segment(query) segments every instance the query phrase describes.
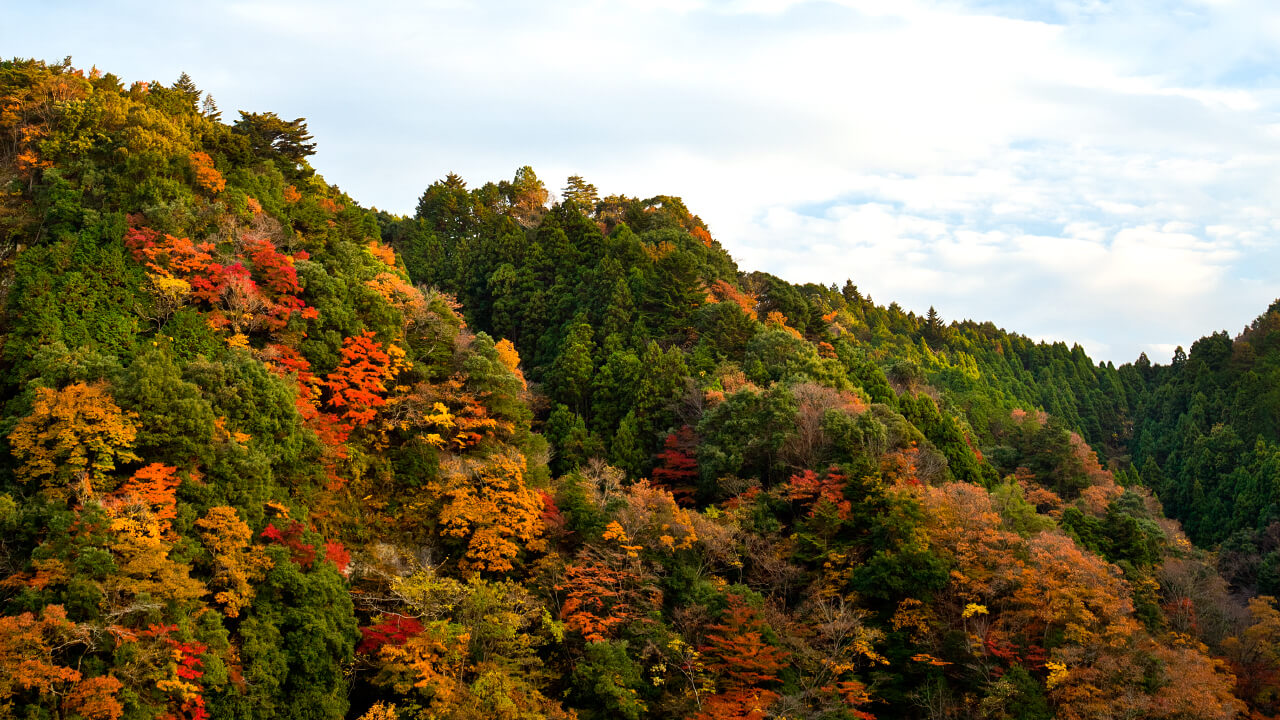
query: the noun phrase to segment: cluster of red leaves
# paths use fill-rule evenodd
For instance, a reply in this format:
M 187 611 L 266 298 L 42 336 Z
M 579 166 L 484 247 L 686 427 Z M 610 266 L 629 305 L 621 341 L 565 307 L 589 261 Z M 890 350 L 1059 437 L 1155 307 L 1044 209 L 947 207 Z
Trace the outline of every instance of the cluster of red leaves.
M 299 565 L 308 566 L 313 564 L 317 555 L 315 546 L 302 540 L 305 527 L 299 521 L 292 521 L 283 532 L 273 523 L 269 523 L 260 536 L 262 538 L 273 543 L 283 545 L 289 549 L 293 561 Z
M 199 681 L 204 675 L 202 655 L 208 651 L 207 645 L 195 641 L 183 642 L 172 637 L 178 630 L 177 625 L 153 625 L 140 633 L 141 637 L 161 640 L 172 651 L 175 661 L 175 674 L 179 680 L 195 688 L 195 692 L 182 693 L 182 697 L 174 699 L 172 703 L 181 703 L 172 711 L 161 716 L 159 720 L 209 720 Z
M 318 317 L 318 311 L 305 305 L 298 295 L 302 292 L 294 265 L 295 259 L 306 259 L 306 254 L 301 252 L 292 256 L 282 253 L 266 238 L 247 237 L 241 249 L 229 263 L 214 262 L 215 245 L 208 243 L 195 244 L 188 238 L 179 238 L 144 227 L 130 227 L 125 235 L 125 243 L 135 259 L 143 263 L 153 272 L 187 282 L 191 286 L 193 298 L 212 307 L 211 323 L 218 327 L 235 326 L 238 330 L 245 315 L 252 315 L 256 324 L 272 331 L 282 330 L 295 312 L 308 319 Z
M 659 462 L 652 472 L 652 479 L 669 490 L 681 505 L 691 505 L 696 491 L 695 482 L 698 475 L 697 463 L 694 454 L 697 444 L 697 439 L 692 429 L 687 425 L 680 427 L 677 433 L 668 434 L 664 442 L 664 450 L 656 456 Z
M 324 463 L 326 472 L 330 479 L 330 486 L 335 489 L 343 483 L 338 474 L 337 462 L 349 458 L 346 443 L 353 429 L 352 425 L 344 422 L 336 415 L 321 410 L 318 399 L 323 381 L 312 371 L 309 361 L 294 348 L 278 344 L 272 344 L 267 347 L 271 358 L 268 366 L 280 376 L 295 375 L 297 388 L 295 406 L 306 427 L 314 432 L 325 450 Z
M 306 567 L 312 567 L 318 556 L 315 545 L 302 541 L 306 528 L 301 522 L 294 520 L 282 531 L 270 522 L 260 535 L 262 539 L 284 546 L 289 549 L 293 562 Z M 350 554 L 339 541 L 326 541 L 324 547 L 324 559 L 334 564 L 340 572 L 346 572 L 350 563 Z
M 356 653 L 367 654 L 375 654 L 385 645 L 399 646 L 404 644 L 409 638 L 421 632 L 424 627 L 420 621 L 414 618 L 383 613 L 373 625 L 360 628 L 362 639 L 356 649 Z
M 986 650 L 989 654 L 1008 664 L 1020 664 L 1034 671 L 1043 670 L 1047 657 L 1046 649 L 1036 645 L 1004 640 L 993 633 L 984 639 L 983 643 Z
M 842 520 L 847 518 L 851 512 L 851 502 L 844 497 L 844 490 L 847 479 L 837 467 L 832 466 L 821 476 L 810 470 L 792 476 L 786 488 L 786 496 L 788 500 L 799 502 L 810 507 L 808 515 L 811 517 L 815 515 L 818 505 L 824 501 L 834 506 L 838 518 Z
M 566 533 L 566 519 L 556 504 L 551 494 L 545 490 L 538 490 L 543 504 L 541 520 L 546 535 L 553 537 L 560 537 Z
M 358 426 L 365 425 L 373 420 L 379 407 L 385 405 L 386 382 L 390 379 L 392 370 L 392 359 L 374 339 L 374 333 L 366 330 L 362 335 L 344 340 L 338 367 L 326 376 L 325 384 L 331 391 L 329 405 L 342 412 L 341 418 Z

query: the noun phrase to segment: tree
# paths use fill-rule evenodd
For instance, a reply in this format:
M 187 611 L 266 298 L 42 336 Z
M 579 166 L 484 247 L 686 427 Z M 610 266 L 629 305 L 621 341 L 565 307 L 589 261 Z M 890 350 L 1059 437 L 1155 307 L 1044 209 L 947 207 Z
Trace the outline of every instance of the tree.
M 196 524 L 203 544 L 210 554 L 213 574 L 211 584 L 215 592 L 214 601 L 223 607 L 224 614 L 231 618 L 239 617 L 242 609 L 251 604 L 254 594 L 254 586 L 271 566 L 271 561 L 261 549 L 252 544 L 253 532 L 233 507 L 217 506 L 210 509 Z
M 509 571 L 522 551 L 541 549 L 543 503 L 538 493 L 526 487 L 524 482 L 525 460 L 518 452 L 512 450 L 479 461 L 456 459 L 442 470 L 440 478 L 428 485 L 428 490 L 445 501 L 439 512 L 440 531 L 445 537 L 463 541 L 466 549 L 459 565 L 464 569 L 497 572 Z
M 315 144 L 307 130 L 304 118 L 297 118 L 291 121 L 283 120 L 273 112 L 259 113 L 248 113 L 241 110 L 240 117 L 234 124 L 235 131 L 247 138 L 253 151 L 260 158 L 280 158 L 288 163 L 282 170 L 294 171 L 305 162 L 306 158 L 315 153 Z
M 52 701 L 67 684 L 80 682 L 82 675 L 78 670 L 59 664 L 57 654 L 61 650 L 90 642 L 88 632 L 67 619 L 66 610 L 60 605 L 47 605 L 38 617 L 29 611 L 15 616 L 0 616 L 0 710 L 13 711 L 12 698 L 18 693 L 24 691 L 34 692 L 41 697 Z
M 595 186 L 587 182 L 580 176 L 575 175 L 569 177 L 566 182 L 566 186 L 562 191 L 562 198 L 564 202 L 572 202 L 583 212 L 587 214 L 593 214 L 599 197 Z
M 930 306 L 925 321 L 923 332 L 926 339 L 935 344 L 942 340 L 942 334 L 945 326 L 940 316 L 933 306 Z
M 344 340 L 338 367 L 326 376 L 325 384 L 330 391 L 328 404 L 341 412 L 341 418 L 359 426 L 366 425 L 374 419 L 379 408 L 386 404 L 386 384 L 403 366 L 404 352 L 394 345 L 387 344 L 385 352 L 381 343 L 375 341 L 373 331 L 366 331 L 359 336 L 349 337 Z
M 117 462 L 131 462 L 139 459 L 131 450 L 138 431 L 132 414 L 124 412 L 116 405 L 103 382 L 89 383 L 79 382 L 58 390 L 43 387 L 36 390 L 32 412 L 17 424 L 8 439 L 14 454 L 22 463 L 17 470 L 18 479 L 28 482 L 39 479 L 49 496 L 64 498 L 71 494 L 78 494 L 87 499 L 93 497 L 95 489 L 110 489 L 109 473 L 115 469 Z
M 709 699 L 698 716 L 699 720 L 715 718 L 763 719 L 770 704 L 778 697 L 777 693 L 764 687 L 779 682 L 779 673 L 785 668 L 789 653 L 766 642 L 764 635 L 768 628 L 758 610 L 746 603 L 741 595 L 731 594 L 726 598 L 728 603 L 720 622 L 709 625 L 706 644 L 701 648 L 709 669 L 719 676 L 718 693 Z

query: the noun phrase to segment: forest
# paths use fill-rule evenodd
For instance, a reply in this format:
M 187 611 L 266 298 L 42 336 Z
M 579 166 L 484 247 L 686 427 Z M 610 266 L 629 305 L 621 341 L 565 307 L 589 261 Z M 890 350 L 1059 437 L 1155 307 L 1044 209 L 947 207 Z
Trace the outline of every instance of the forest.
M 505 180 L 473 184 L 452 173 L 425 188 L 412 217 L 367 208 L 316 174 L 307 122 L 258 111 L 224 115 L 192 79 L 129 83 L 97 69 L 18 58 L 0 63 L 0 718 L 51 720 L 264 720 L 929 719 L 1280 718 L 1280 340 L 1280 300 L 1239 333 L 1214 332 L 1177 351 L 1169 365 L 1094 363 L 1079 345 L 1040 343 L 992 325 L 879 304 L 856 285 L 799 284 L 740 267 L 679 197 L 603 196 L 582 176 L 552 189 L 527 165 Z

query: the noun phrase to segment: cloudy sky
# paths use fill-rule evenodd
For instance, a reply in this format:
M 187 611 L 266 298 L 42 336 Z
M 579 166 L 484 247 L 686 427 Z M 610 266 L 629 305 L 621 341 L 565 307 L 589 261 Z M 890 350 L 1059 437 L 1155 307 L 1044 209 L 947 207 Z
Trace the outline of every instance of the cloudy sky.
M 364 204 L 409 214 L 425 186 L 452 170 L 474 183 L 507 178 L 527 163 L 555 190 L 572 174 L 581 174 L 604 193 L 681 195 L 746 270 L 764 269 L 795 282 L 843 283 L 847 276 L 882 304 L 892 301 L 921 312 L 933 304 L 946 319 L 985 319 L 1036 338 L 1081 343 L 1095 359 L 1129 361 L 1143 351 L 1166 363 L 1173 348 L 1220 328 L 1236 333 L 1280 294 L 1280 5 L 1268 0 L 952 0 L 559 0 L 492 2 L 487 0 L 186 2 L 47 1 L 5 9 L 0 54 L 96 65 L 125 79 L 173 81 L 183 70 L 215 98 L 228 119 L 240 108 L 305 117 L 320 146 L 312 165 Z

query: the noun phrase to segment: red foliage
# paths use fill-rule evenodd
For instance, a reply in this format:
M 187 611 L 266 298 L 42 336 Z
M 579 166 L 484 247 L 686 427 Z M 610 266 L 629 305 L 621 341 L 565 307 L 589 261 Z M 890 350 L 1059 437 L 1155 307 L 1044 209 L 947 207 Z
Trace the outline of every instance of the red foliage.
M 788 499 L 810 505 L 809 516 L 814 516 L 820 503 L 827 502 L 834 506 L 838 517 L 842 520 L 847 518 L 851 511 L 851 502 L 844 497 L 844 490 L 846 478 L 836 467 L 832 466 L 821 476 L 809 470 L 791 477 L 786 490 Z
M 659 465 L 652 472 L 653 481 L 669 489 L 681 505 L 691 505 L 696 489 L 694 482 L 698 475 L 697 465 L 694 454 L 697 444 L 697 437 L 689 426 L 685 425 L 676 433 L 669 434 L 664 442 L 664 451 L 658 454 Z
M 331 406 L 343 411 L 342 419 L 350 421 L 358 426 L 367 424 L 375 418 L 378 407 L 387 404 L 383 395 L 386 391 L 385 384 L 392 372 L 392 359 L 374 339 L 374 332 L 366 331 L 361 336 L 345 338 L 338 367 L 326 377 L 325 383 L 332 392 L 328 402 Z
M 552 495 L 545 490 L 539 490 L 543 506 L 541 519 L 545 534 L 555 537 L 565 534 L 566 519 L 556 504 Z
M 289 549 L 294 562 L 300 565 L 309 566 L 313 564 L 316 558 L 316 550 L 314 545 L 302 541 L 302 536 L 306 528 L 299 522 L 294 520 L 283 532 L 270 522 L 259 537 L 274 543 L 283 545 Z
M 742 596 L 730 594 L 728 598 L 729 604 L 724 612 L 722 622 L 708 626 L 707 643 L 701 650 L 708 659 L 708 666 L 725 677 L 724 686 L 733 689 L 748 688 L 779 681 L 778 672 L 786 666 L 790 653 L 764 641 L 764 631 L 768 628 L 759 611 L 744 602 Z
M 257 238 L 245 244 L 256 271 L 269 289 L 276 293 L 294 295 L 299 293 L 303 290 L 298 283 L 296 270 L 293 265 L 293 258 L 279 252 L 271 242 L 264 238 Z
M 179 630 L 176 625 L 153 625 L 139 634 L 143 637 L 161 639 L 172 651 L 176 660 L 175 673 L 179 679 L 194 687 L 197 691 L 184 694 L 176 711 L 160 716 L 161 720 L 209 720 L 203 697 L 201 693 L 203 689 L 197 681 L 204 676 L 202 655 L 208 651 L 207 645 L 194 641 L 185 642 L 174 639 L 171 635 Z
M 325 559 L 331 562 L 336 566 L 340 573 L 346 573 L 351 561 L 350 554 L 340 542 L 334 541 L 326 541 L 325 546 Z
M 1011 665 L 1020 664 L 1033 671 L 1039 671 L 1043 669 L 1048 656 L 1045 649 L 1037 645 L 1014 641 L 1004 640 L 994 633 L 985 638 L 983 642 L 986 651 L 991 655 Z
M 362 639 L 356 649 L 356 653 L 369 654 L 375 654 L 385 645 L 389 644 L 395 646 L 403 645 L 408 639 L 422 631 L 424 627 L 421 622 L 414 618 L 396 615 L 382 614 L 373 625 L 360 628 Z
M 145 263 L 148 269 L 158 274 L 185 281 L 190 285 L 193 298 L 212 307 L 213 311 L 210 321 L 217 327 L 235 326 L 238 333 L 242 321 L 273 331 L 284 329 L 293 313 L 300 313 L 307 318 L 318 317 L 318 311 L 309 307 L 297 296 L 302 292 L 294 265 L 295 258 L 280 252 L 267 238 L 246 238 L 243 248 L 230 264 L 213 262 L 213 254 L 217 248 L 211 243 L 194 244 L 190 239 L 165 235 L 146 227 L 130 227 L 125 234 L 125 242 L 136 261 Z

